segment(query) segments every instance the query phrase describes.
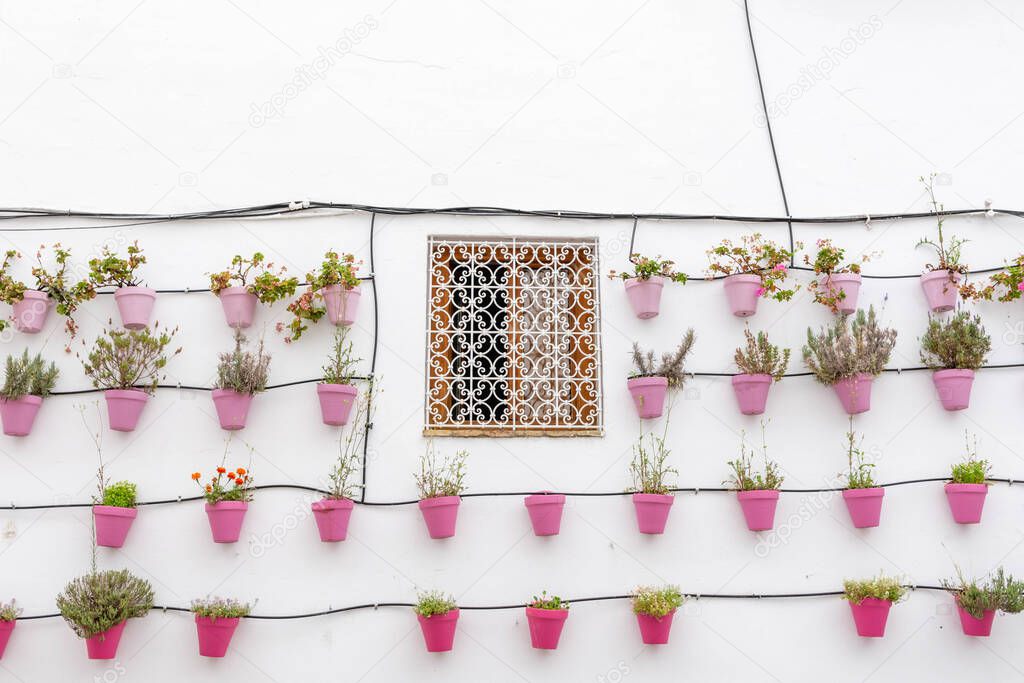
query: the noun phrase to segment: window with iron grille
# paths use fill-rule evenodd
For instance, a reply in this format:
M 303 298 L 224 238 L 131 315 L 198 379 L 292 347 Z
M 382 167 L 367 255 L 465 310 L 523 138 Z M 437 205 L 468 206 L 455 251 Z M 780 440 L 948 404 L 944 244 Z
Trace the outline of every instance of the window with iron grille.
M 598 248 L 597 239 L 476 238 L 431 236 L 428 240 L 429 273 L 425 434 L 471 436 L 602 435 L 598 274 Z

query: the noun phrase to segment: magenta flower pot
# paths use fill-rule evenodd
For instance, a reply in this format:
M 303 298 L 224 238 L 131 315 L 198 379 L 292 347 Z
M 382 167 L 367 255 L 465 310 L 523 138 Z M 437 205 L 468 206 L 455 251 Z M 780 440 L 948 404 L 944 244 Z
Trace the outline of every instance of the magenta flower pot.
M 726 277 L 724 281 L 724 287 L 731 312 L 737 317 L 746 317 L 756 314 L 758 301 L 761 294 L 762 286 L 760 277 L 756 275 L 739 274 Z
M 421 628 L 427 651 L 432 652 L 447 652 L 452 650 L 459 613 L 459 609 L 457 608 L 448 612 L 427 617 L 417 614 L 417 618 Z
M 953 411 L 965 409 L 969 406 L 970 397 L 975 371 L 967 369 L 944 369 L 933 372 L 933 381 L 943 408 L 948 411 Z
M 641 633 L 642 643 L 650 645 L 660 645 L 668 643 L 674 615 L 676 610 L 673 610 L 661 618 L 650 615 L 637 613 L 635 616 Z
M 213 389 L 212 395 L 221 428 L 230 431 L 239 430 L 245 427 L 247 418 L 252 401 L 254 395 L 241 393 L 230 389 Z
M 220 658 L 225 656 L 232 637 L 239 622 L 240 617 L 224 617 L 216 618 L 195 616 L 200 656 Z
M 0 421 L 3 427 L 3 434 L 11 436 L 27 436 L 31 431 L 42 402 L 42 397 L 27 394 L 18 399 L 12 400 L 0 399 Z
M 986 637 L 990 636 L 996 612 L 995 610 L 984 610 L 982 618 L 977 618 L 972 615 L 961 606 L 958 598 L 956 603 L 963 633 L 968 636 L 981 637 Z
M 248 291 L 245 287 L 229 287 L 219 291 L 217 295 L 221 302 L 226 321 L 229 327 L 237 329 L 242 329 L 250 327 L 253 321 L 258 300 L 256 296 Z
M 16 624 L 16 620 L 10 621 L 0 621 L 0 658 L 2 658 Z
M 320 383 L 316 386 L 324 424 L 338 426 L 347 424 L 355 401 L 359 391 L 355 386 L 346 384 L 336 384 Z
M 946 270 L 937 270 L 922 275 L 920 281 L 931 312 L 946 312 L 954 309 L 958 298 L 958 284 L 961 278 L 960 274 Z
M 559 534 L 563 510 L 566 497 L 561 494 L 536 494 L 525 497 L 524 502 L 527 509 L 535 535 L 540 536 L 550 536 Z
M 24 333 L 39 333 L 45 324 L 48 313 L 52 306 L 52 302 L 46 293 L 34 290 L 25 290 L 23 299 L 12 306 L 15 328 Z
M 779 490 L 750 490 L 746 491 L 738 491 L 737 495 L 749 530 L 754 531 L 771 530 L 774 525 L 774 520 L 779 494 Z
M 639 531 L 645 534 L 663 534 L 671 507 L 674 501 L 674 496 L 669 494 L 634 493 L 632 497 Z
M 317 526 L 321 541 L 326 542 L 336 542 L 346 540 L 348 527 L 354 504 L 351 499 L 325 499 L 311 503 L 311 507 Z
M 141 414 L 148 400 L 149 396 L 145 391 L 133 389 L 124 390 L 119 389 L 105 391 L 104 396 L 106 401 L 110 428 L 115 431 L 130 432 L 136 428 Z
M 531 639 L 532 647 L 536 649 L 552 650 L 556 649 L 566 620 L 569 613 L 567 609 L 541 609 L 530 607 L 525 608 Z
M 861 276 L 856 273 L 835 273 L 830 275 L 822 276 L 819 280 L 819 286 L 829 297 L 837 299 L 836 305 L 841 314 L 853 314 L 857 309 L 857 303 L 862 280 Z
M 359 288 L 345 289 L 339 285 L 331 285 L 321 290 L 330 323 L 337 325 L 350 325 L 356 320 L 361 296 L 361 292 Z
M 92 509 L 94 518 L 97 545 L 107 547 L 118 548 L 122 547 L 133 522 L 137 515 L 137 509 L 102 505 L 94 505 Z
M 87 654 L 89 659 L 98 660 L 107 660 L 115 658 L 120 640 L 127 621 L 122 622 L 99 634 L 97 634 L 86 639 Z
M 156 290 L 145 287 L 123 287 L 115 290 L 114 296 L 124 327 L 131 330 L 139 330 L 148 327 L 156 297 Z
M 842 492 L 843 498 L 854 526 L 858 528 L 867 528 L 879 526 L 881 510 L 885 491 L 883 487 L 870 487 L 872 488 L 847 489 Z
M 858 635 L 862 637 L 883 637 L 887 620 L 892 603 L 891 601 L 868 597 L 863 599 L 859 604 L 849 601 L 850 608 L 853 616 Z
M 206 503 L 205 507 L 214 542 L 219 543 L 232 543 L 237 542 L 248 506 L 248 502 L 240 501 L 221 501 L 215 504 Z
M 660 309 L 660 304 L 665 278 L 660 276 L 652 276 L 648 279 L 632 278 L 624 280 L 626 295 L 638 319 L 648 319 L 658 316 Z
M 420 500 L 418 504 L 427 527 L 430 538 L 435 539 L 449 538 L 455 535 L 458 510 L 461 500 L 460 496 L 444 496 Z
M 772 382 L 772 376 L 767 374 L 738 374 L 731 378 L 733 388 L 741 413 L 745 415 L 759 415 L 764 413 L 769 392 Z
M 951 512 L 955 521 L 960 524 L 975 524 L 980 523 L 984 504 L 988 489 L 987 484 L 968 484 L 946 483 L 945 490 Z
M 662 415 L 667 394 L 668 382 L 665 377 L 636 377 L 627 380 L 627 387 L 634 401 L 640 419 L 649 419 L 658 417 Z
M 870 410 L 871 392 L 874 376 L 866 373 L 861 374 L 839 380 L 832 386 L 848 415 L 854 415 Z

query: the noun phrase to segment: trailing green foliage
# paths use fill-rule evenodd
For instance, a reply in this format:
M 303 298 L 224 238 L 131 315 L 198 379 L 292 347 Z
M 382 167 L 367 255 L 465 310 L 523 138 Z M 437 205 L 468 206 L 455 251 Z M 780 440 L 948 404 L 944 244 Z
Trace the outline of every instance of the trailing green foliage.
M 94 287 L 112 286 L 117 288 L 139 286 L 143 283 L 136 275 L 136 270 L 147 261 L 137 241 L 127 247 L 127 258 L 122 259 L 108 247 L 104 245 L 100 258 L 89 259 L 89 279 Z
M 262 304 L 271 304 L 294 294 L 299 283 L 296 277 L 285 278 L 286 268 L 282 266 L 278 270 L 272 262 L 265 262 L 265 255 L 257 251 L 249 260 L 237 254 L 232 259 L 230 268 L 210 275 L 210 291 L 218 297 L 221 291 L 233 286 L 242 287 L 249 293 L 255 295 Z M 249 280 L 255 270 L 256 276 Z
M 612 270 L 609 274 L 609 279 L 637 279 L 645 281 L 654 276 L 659 276 L 684 285 L 688 279 L 687 274 L 674 271 L 674 260 L 663 260 L 660 255 L 652 258 L 635 253 L 630 255 L 629 260 L 633 266 L 632 270 L 619 272 Z

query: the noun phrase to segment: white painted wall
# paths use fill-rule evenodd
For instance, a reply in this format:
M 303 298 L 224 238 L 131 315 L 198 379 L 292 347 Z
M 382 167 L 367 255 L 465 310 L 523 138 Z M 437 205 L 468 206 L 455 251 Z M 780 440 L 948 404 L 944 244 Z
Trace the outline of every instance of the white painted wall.
M 493 205 L 630 211 L 782 213 L 739 3 L 352 2 L 341 3 L 69 1 L 1 6 L 0 205 L 171 212 L 303 198 L 414 206 Z M 305 497 L 286 491 L 260 492 L 246 520 L 246 544 L 214 546 L 200 503 L 144 508 L 123 551 L 101 551 L 100 566 L 130 568 L 152 579 L 160 603 L 179 604 L 210 592 L 258 600 L 260 614 L 294 613 L 377 600 L 409 600 L 418 586 L 449 589 L 465 604 L 519 603 L 544 588 L 568 597 L 623 593 L 638 583 L 677 582 L 690 592 L 825 591 L 883 568 L 924 584 L 952 575 L 954 561 L 978 575 L 1001 563 L 1022 573 L 1021 492 L 997 486 L 976 529 L 953 525 L 939 485 L 890 489 L 879 529 L 855 532 L 840 501 L 783 495 L 778 518 L 792 533 L 765 557 L 728 494 L 680 496 L 664 537 L 640 537 L 627 498 L 571 498 L 560 537 L 535 539 L 518 498 L 467 499 L 454 540 L 430 542 L 415 507 L 356 509 L 349 542 L 329 547 L 318 542 Z M 497 681 L 806 680 L 1009 679 L 1024 669 L 1019 643 L 1024 620 L 999 617 L 993 637 L 983 644 L 963 637 L 947 596 L 921 592 L 895 609 L 884 641 L 859 640 L 841 600 L 703 601 L 687 606 L 668 648 L 642 648 L 625 601 L 577 605 L 556 653 L 533 652 L 519 611 L 466 613 L 451 656 L 427 656 L 410 611 L 395 608 L 295 621 L 247 621 L 237 632 L 228 661 L 202 660 L 188 615 L 155 613 L 129 625 L 114 667 L 86 661 L 83 647 L 59 619 L 21 623 L 0 666 L 0 680 L 285 681 L 493 680 Z M 1018 174 L 1024 146 L 1021 9 L 1010 1 L 874 0 L 851 4 L 753 0 L 754 28 L 793 214 L 814 215 L 926 209 L 916 177 L 934 170 L 946 174 L 939 189 L 948 206 L 1024 206 Z M 630 446 L 640 429 L 623 386 L 631 340 L 666 348 L 687 325 L 699 331 L 692 369 L 727 371 L 744 323 L 727 314 L 720 283 L 696 283 L 666 292 L 663 316 L 646 323 L 632 318 L 619 284 L 602 283 L 607 437 L 583 440 L 446 440 L 442 449 L 471 448 L 471 490 L 625 488 Z M 597 235 L 605 270 L 624 266 L 629 223 L 410 217 L 378 220 L 377 271 L 381 311 L 379 371 L 386 389 L 372 438 L 369 496 L 374 500 L 414 498 L 412 471 L 421 452 L 425 237 L 429 233 Z M 873 411 L 857 419 L 885 481 L 941 475 L 961 456 L 962 431 L 971 429 L 1000 476 L 1021 476 L 1017 369 L 980 372 L 970 410 L 958 415 L 941 411 L 926 373 L 887 375 L 878 380 Z M 144 275 L 156 287 L 196 286 L 237 252 L 259 249 L 301 274 L 330 246 L 367 258 L 367 216 L 204 222 L 54 233 L 3 233 L 3 240 L 27 252 L 57 237 L 84 258 L 106 240 L 140 240 L 151 260 Z M 164 390 L 149 404 L 138 432 L 104 435 L 112 475 L 137 480 L 145 500 L 192 493 L 189 472 L 215 466 L 224 446 L 208 395 Z M 0 513 L 0 597 L 16 596 L 28 614 L 49 612 L 63 583 L 89 566 L 88 512 L 78 509 Z M 3 440 L 0 500 L 24 504 L 87 500 L 96 461 L 70 396 L 49 399 L 30 438 Z M 259 483 L 316 482 L 331 461 L 337 432 L 321 425 L 310 385 L 260 395 L 246 430 Z M 771 390 L 769 446 L 793 485 L 820 486 L 842 470 L 845 417 L 829 390 L 796 377 Z M 756 430 L 758 420 L 739 416 L 727 380 L 701 380 L 677 403 L 668 433 L 683 485 L 718 486 L 743 429 Z M 172 380 L 206 384 L 230 336 L 212 295 L 161 296 L 157 317 L 180 326 L 184 352 L 168 367 Z M 918 272 L 927 257 L 911 249 L 930 221 L 797 230 L 805 242 L 830 235 L 848 248 L 885 251 L 869 273 Z M 925 303 L 914 280 L 871 280 L 863 293 L 901 333 L 893 365 L 915 365 Z M 642 223 L 636 248 L 673 257 L 692 274 L 704 268 L 703 250 L 723 235 L 739 236 L 749 225 Z M 327 328 L 288 348 L 271 329 L 284 310 L 263 311 L 275 382 L 312 377 L 329 343 Z M 979 269 L 1021 252 L 1016 220 L 950 220 L 951 228 L 971 237 L 966 260 Z M 765 301 L 752 323 L 796 350 L 806 329 L 829 318 L 802 295 L 789 306 Z M 991 363 L 1021 360 L 1017 304 L 979 306 L 995 342 Z M 61 389 L 87 386 L 53 321 L 41 336 L 8 338 L 4 352 L 45 349 L 62 367 Z M 91 341 L 114 306 L 103 296 L 82 315 L 83 337 Z M 358 324 L 359 349 L 368 357 L 372 332 L 369 306 Z M 2 227 L 79 226 L 86 221 L 68 219 Z M 278 542 L 266 535 L 294 525 Z

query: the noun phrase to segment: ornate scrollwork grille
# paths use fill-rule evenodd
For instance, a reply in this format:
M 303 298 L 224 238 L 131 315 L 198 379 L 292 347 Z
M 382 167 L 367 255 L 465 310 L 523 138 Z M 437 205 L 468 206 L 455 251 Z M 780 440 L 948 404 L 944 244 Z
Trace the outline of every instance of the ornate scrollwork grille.
M 568 240 L 429 237 L 428 243 L 429 275 L 425 428 L 426 434 L 513 436 L 542 435 L 601 435 L 602 429 L 597 239 Z

